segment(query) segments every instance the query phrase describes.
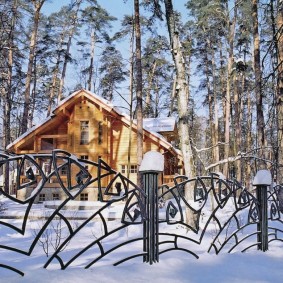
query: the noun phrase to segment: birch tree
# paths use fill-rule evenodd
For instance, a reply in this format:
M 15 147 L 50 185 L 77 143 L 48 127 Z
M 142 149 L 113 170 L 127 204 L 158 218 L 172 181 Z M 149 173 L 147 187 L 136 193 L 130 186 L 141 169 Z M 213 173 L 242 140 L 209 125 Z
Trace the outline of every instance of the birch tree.
M 171 47 L 171 51 L 174 63 L 176 70 L 176 83 L 178 115 L 178 132 L 180 140 L 180 147 L 182 152 L 185 174 L 189 177 L 195 176 L 195 171 L 189 131 L 189 113 L 188 109 L 189 93 L 189 86 L 186 69 L 185 60 L 182 50 L 179 33 L 176 27 L 173 5 L 171 0 L 164 0 L 165 7 L 166 19 L 170 42 Z M 196 220 L 191 210 L 188 207 L 186 210 L 186 221 L 189 226 L 195 227 L 195 222 Z M 189 185 L 185 189 L 185 196 L 186 200 L 193 200 L 193 190 Z

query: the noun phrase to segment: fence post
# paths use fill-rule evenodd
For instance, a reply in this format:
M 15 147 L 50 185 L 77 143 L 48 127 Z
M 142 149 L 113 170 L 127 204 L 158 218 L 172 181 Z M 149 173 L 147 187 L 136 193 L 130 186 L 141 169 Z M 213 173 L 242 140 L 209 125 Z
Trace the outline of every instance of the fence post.
M 272 182 L 271 179 L 271 175 L 270 171 L 266 170 L 259 170 L 256 175 L 253 182 L 253 185 L 256 186 L 256 197 L 258 201 L 259 211 L 259 221 L 257 225 L 257 229 L 258 233 L 257 237 L 258 245 L 258 250 L 267 251 L 268 249 L 268 213 L 267 192 L 268 186 L 270 186 Z
M 158 197 L 158 174 L 164 171 L 164 156 L 158 152 L 150 151 L 145 154 L 139 169 L 139 172 L 142 174 L 143 186 L 146 196 L 145 205 L 145 209 L 146 219 L 143 225 L 143 250 L 146 254 L 143 259 L 143 261 L 149 263 L 150 265 L 159 261 L 159 251 L 158 222 L 159 218 Z

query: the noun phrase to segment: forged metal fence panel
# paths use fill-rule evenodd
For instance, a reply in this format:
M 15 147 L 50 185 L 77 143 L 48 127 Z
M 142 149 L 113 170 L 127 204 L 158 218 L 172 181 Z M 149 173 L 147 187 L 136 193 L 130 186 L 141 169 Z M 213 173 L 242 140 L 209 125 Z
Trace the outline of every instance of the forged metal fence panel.
M 65 151 L 55 150 L 50 154 L 16 155 L 0 155 L 0 166 L 12 163 L 16 170 L 15 186 L 18 194 L 24 189 L 33 188 L 32 193 L 24 199 L 17 199 L 0 188 L 0 204 L 5 204 L 8 198 L 7 214 L 12 218 L 5 217 L 6 210 L 0 216 L 0 236 L 3 240 L 0 244 L 0 267 L 23 275 L 25 271 L 20 263 L 36 255 L 34 260 L 38 260 L 38 250 L 43 250 L 47 257 L 40 257 L 43 267 L 65 269 L 71 266 L 78 266 L 88 268 L 104 263 L 116 265 L 135 258 L 141 258 L 145 262 L 152 264 L 162 259 L 163 255 L 181 251 L 197 258 L 205 252 L 213 253 L 243 251 L 255 248 L 265 251 L 270 243 L 275 241 L 282 242 L 283 238 L 282 222 L 283 204 L 283 188 L 279 185 L 274 187 L 260 186 L 246 189 L 236 180 L 226 180 L 217 174 L 212 173 L 208 176 L 189 178 L 185 176 L 174 177 L 174 184 L 171 188 L 166 184 L 158 187 L 157 180 L 158 172 L 143 172 L 144 187 L 140 189 L 120 173 L 112 169 L 101 159 L 96 162 L 80 159 Z M 65 200 L 57 201 L 43 212 L 43 204 L 39 205 L 35 202 L 50 182 L 56 183 Z M 91 209 L 86 212 L 72 210 L 73 200 L 90 188 L 95 191 L 99 199 Z M 24 214 L 18 219 L 14 212 L 20 209 Z M 11 235 L 10 240 L 3 235 Z
M 160 223 L 164 223 L 163 231 L 158 234 L 165 239 L 171 236 L 171 240 L 165 240 L 160 242 L 160 248 L 164 244 L 172 243 L 170 247 L 162 249 L 159 253 L 164 253 L 168 251 L 181 249 L 190 253 L 197 257 L 198 245 L 206 245 L 208 252 L 213 251 L 217 253 L 224 249 L 230 252 L 250 238 L 254 238 L 258 233 L 257 228 L 259 221 L 259 204 L 255 196 L 235 180 L 231 182 L 223 179 L 216 174 L 211 174 L 211 176 L 198 177 L 190 179 L 184 176 L 179 176 L 175 178 L 173 187 L 163 186 L 163 192 L 160 199 L 168 199 L 168 203 L 163 209 L 162 217 L 160 217 Z M 168 233 L 166 225 L 171 225 L 180 227 L 181 233 L 172 232 Z M 185 197 L 185 190 L 191 190 L 193 195 L 193 200 L 187 201 Z M 189 222 L 186 221 L 186 213 L 190 215 L 193 219 Z M 255 243 L 247 246 L 241 250 L 247 249 L 254 245 L 258 244 L 257 240 Z M 184 240 L 191 241 L 190 250 Z
M 283 236 L 282 215 L 283 211 L 281 207 L 282 201 L 281 195 L 283 188 L 280 186 L 273 187 L 261 186 L 257 186 L 249 190 L 236 181 L 225 180 L 217 174 L 213 173 L 209 176 L 197 177 L 189 179 L 185 176 L 179 176 L 174 179 L 174 187 L 162 186 L 162 193 L 159 198 L 159 202 L 163 208 L 159 210 L 159 248 L 159 254 L 174 250 L 180 250 L 188 252 L 197 258 L 200 245 L 209 252 L 214 252 L 217 254 L 222 251 L 230 252 L 235 251 L 245 251 L 253 247 L 264 251 L 268 249 L 268 243 L 277 240 L 282 242 Z M 185 196 L 185 190 L 189 190 L 193 196 L 193 200 L 187 200 Z M 186 212 L 192 220 L 186 222 Z M 263 193 L 267 195 L 265 199 L 260 195 Z M 173 226 L 172 230 L 167 227 Z M 165 203 L 163 199 L 167 199 Z
M 12 270 L 22 275 L 24 274 L 19 265 L 15 267 L 15 262 L 12 257 L 6 256 L 7 253 L 28 256 L 32 254 L 37 244 L 41 245 L 49 258 L 44 265 L 46 269 L 50 264 L 59 263 L 60 268 L 64 269 L 91 249 L 91 256 L 87 257 L 81 266 L 87 268 L 91 266 L 97 261 L 102 259 L 111 253 L 135 242 L 143 240 L 142 229 L 131 238 L 123 237 L 122 241 L 117 241 L 120 231 L 125 230 L 133 224 L 141 224 L 145 218 L 143 205 L 145 196 L 144 192 L 124 176 L 112 169 L 101 159 L 96 163 L 88 160 L 81 160 L 65 151 L 55 150 L 50 155 L 46 154 L 24 155 L 16 156 L 1 155 L 1 165 L 13 163 L 17 169 L 16 188 L 18 192 L 24 188 L 35 186 L 31 194 L 24 200 L 20 200 L 8 194 L 0 187 L 0 192 L 14 204 L 21 206 L 25 212 L 20 224 L 5 218 L 0 221 L 0 234 L 6 232 L 19 240 L 28 242 L 23 246 L 17 247 L 17 241 L 12 240 L 6 244 L 1 243 L 0 248 L 1 255 L 0 260 L 0 267 Z M 43 190 L 45 185 L 55 178 L 59 188 L 66 198 L 54 210 L 48 211 L 48 215 L 43 215 L 40 221 L 36 220 L 37 228 L 32 214 L 36 209 L 35 200 Z M 68 215 L 68 203 L 73 200 L 89 186 L 97 190 L 101 205 L 91 212 L 88 216 L 76 221 L 74 226 L 74 215 Z M 121 203 L 120 220 L 113 228 L 113 221 L 108 221 L 110 206 Z M 87 245 L 83 246 L 76 241 L 76 236 L 84 229 L 89 229 L 89 240 Z M 117 261 L 122 262 L 127 259 L 142 256 L 143 252 L 136 254 L 134 249 L 127 248 L 128 258 L 120 258 L 118 253 Z M 42 165 L 42 159 L 50 165 L 48 171 L 44 172 Z M 92 167 L 96 168 L 96 173 L 93 177 L 88 171 L 94 171 Z M 26 182 L 22 183 L 20 177 L 26 175 Z M 107 178 L 107 185 L 102 188 L 102 182 Z M 65 180 L 63 180 L 62 169 L 64 169 Z M 113 244 L 109 246 L 110 241 L 111 236 Z M 116 181 L 120 186 L 113 186 Z M 14 206 L 6 208 L 10 211 Z M 112 239 L 118 234 L 116 241 Z M 93 226 L 92 231 L 87 225 Z M 40 177 L 36 177 L 35 170 Z M 69 250 L 73 243 L 73 250 Z

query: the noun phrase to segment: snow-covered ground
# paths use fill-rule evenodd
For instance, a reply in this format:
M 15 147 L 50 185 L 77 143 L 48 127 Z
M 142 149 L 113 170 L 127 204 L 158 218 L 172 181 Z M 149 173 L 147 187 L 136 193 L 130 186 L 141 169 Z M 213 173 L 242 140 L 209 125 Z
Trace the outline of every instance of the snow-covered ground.
M 160 255 L 159 263 L 151 265 L 142 262 L 142 257 L 137 257 L 118 266 L 112 266 L 116 261 L 129 255 L 129 250 L 128 246 L 87 269 L 83 268 L 93 257 L 96 250 L 90 250 L 84 257 L 80 257 L 75 263 L 70 265 L 66 270 L 62 270 L 55 259 L 46 269 L 42 268 L 48 259 L 44 253 L 42 245 L 36 245 L 30 257 L 0 248 L 0 264 L 8 264 L 21 270 L 25 273 L 24 277 L 4 268 L 0 268 L 0 282 L 74 282 L 78 283 L 83 282 L 163 282 L 209 282 L 228 283 L 239 282 L 243 283 L 248 282 L 283 282 L 283 270 L 282 266 L 283 252 L 283 245 L 277 241 L 272 242 L 268 251 L 264 253 L 253 249 L 244 253 L 236 252 L 230 254 L 223 252 L 218 255 L 207 253 L 207 247 L 211 241 L 211 236 L 208 232 L 203 244 L 196 249 L 199 259 L 194 258 L 191 254 L 180 251 L 172 251 Z M 37 231 L 44 224 L 44 219 L 35 219 L 48 215 L 52 211 L 42 205 L 33 205 L 30 215 L 34 217 L 27 224 L 26 232 L 24 236 L 9 228 L 4 225 L 0 225 L 0 244 L 15 247 L 22 250 L 27 251 Z M 96 218 L 77 234 L 62 253 L 62 258 L 67 261 L 73 255 L 73 251 L 84 247 L 103 234 L 103 226 Z M 0 220 L 14 225 L 20 229 L 25 206 L 13 204 L 6 200 L 0 200 L 7 202 L 8 209 L 1 216 L 6 218 Z M 122 242 L 133 236 L 138 236 L 141 231 L 140 225 L 133 225 L 128 228 L 120 231 L 110 237 L 109 241 L 113 243 Z M 87 217 L 91 214 L 90 210 L 78 211 L 67 210 L 66 215 L 74 218 L 72 225 L 76 226 L 80 224 L 81 218 Z M 105 218 L 119 217 L 123 205 L 119 204 L 106 210 Z M 185 229 L 169 225 L 171 230 L 178 228 L 175 232 L 186 235 Z M 138 253 L 141 247 L 138 243 L 134 243 L 130 248 Z M 113 229 L 121 223 L 117 221 L 110 221 L 110 228 Z M 92 207 L 100 208 L 98 203 L 87 203 Z M 49 251 L 52 255 L 52 246 Z M 161 223 L 160 230 L 164 228 Z

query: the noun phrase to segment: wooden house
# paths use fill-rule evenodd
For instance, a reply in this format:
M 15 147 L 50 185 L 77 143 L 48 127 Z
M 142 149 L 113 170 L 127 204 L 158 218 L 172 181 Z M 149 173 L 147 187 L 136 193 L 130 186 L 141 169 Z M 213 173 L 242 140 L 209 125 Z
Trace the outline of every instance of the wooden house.
M 7 147 L 8 151 L 19 154 L 49 153 L 54 149 L 61 149 L 69 152 L 82 159 L 88 159 L 96 162 L 100 156 L 111 168 L 127 175 L 129 145 L 130 125 L 130 120 L 128 116 L 123 114 L 110 103 L 97 95 L 85 90 L 81 90 L 72 94 L 60 103 L 53 111 L 52 115 L 40 124 L 30 129 Z M 165 156 L 165 170 L 161 182 L 168 182 L 179 170 L 178 166 L 182 157 L 180 153 L 172 144 L 177 138 L 176 124 L 174 118 L 166 118 L 165 122 L 160 119 L 144 119 L 144 152 L 152 150 L 160 152 Z M 133 122 L 131 135 L 130 164 L 130 178 L 135 184 L 137 176 L 136 131 L 136 123 Z M 45 185 L 44 192 L 39 197 L 40 201 L 65 198 L 57 191 L 58 184 L 54 181 Z M 97 191 L 87 188 L 83 195 L 79 196 L 81 200 L 97 200 Z M 19 199 L 23 199 L 32 193 L 32 187 L 28 187 L 17 192 Z

